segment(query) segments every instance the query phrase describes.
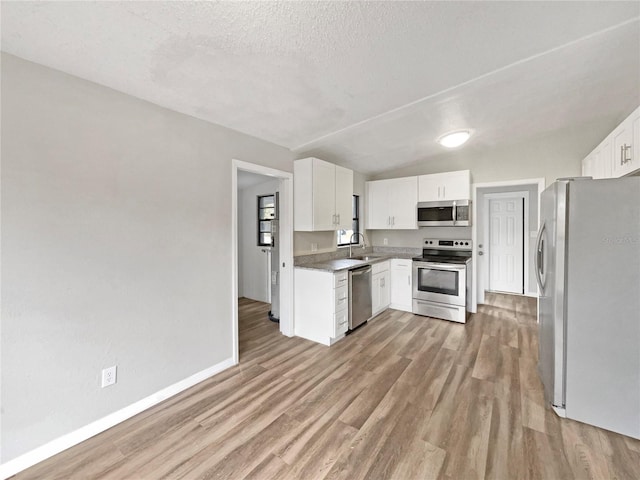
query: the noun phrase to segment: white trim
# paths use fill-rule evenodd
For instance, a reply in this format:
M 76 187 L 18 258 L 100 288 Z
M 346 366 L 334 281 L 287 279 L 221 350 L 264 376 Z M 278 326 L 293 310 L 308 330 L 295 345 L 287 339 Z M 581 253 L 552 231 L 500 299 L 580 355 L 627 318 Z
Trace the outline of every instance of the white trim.
M 283 171 L 260 165 L 233 159 L 232 164 L 232 254 L 231 259 L 232 281 L 232 357 L 235 363 L 239 362 L 238 307 L 238 255 L 237 240 L 238 236 L 237 171 L 245 171 L 272 177 L 280 179 L 280 248 L 280 259 L 282 263 L 280 267 L 280 332 L 287 336 L 293 336 L 294 332 L 293 305 L 293 290 L 294 286 L 293 275 L 293 173 Z
M 234 365 L 233 359 L 229 358 L 221 362 L 186 378 L 136 402 L 76 430 L 64 435 L 1 465 L 0 466 L 0 478 L 5 479 L 42 461 L 82 442 L 116 425 L 193 386 L 209 378 Z
M 280 204 L 279 208 L 280 218 L 280 260 L 282 263 L 280 267 L 280 330 L 282 334 L 290 337 L 294 336 L 294 270 L 293 247 L 294 243 L 293 238 L 293 221 L 294 215 L 293 208 L 293 176 L 292 174 L 287 178 L 280 178 Z
M 560 407 L 554 406 L 556 405 L 551 405 L 551 407 L 558 416 L 562 418 L 567 418 L 566 413 L 566 408 Z
M 529 191 L 512 191 L 514 192 L 492 193 L 484 194 L 484 225 L 485 223 L 483 244 L 485 245 L 485 255 L 490 258 L 491 252 L 489 238 L 489 220 L 490 214 L 488 205 L 490 199 L 506 198 L 519 198 L 523 199 L 523 231 L 523 256 L 522 260 L 523 264 L 523 292 L 518 293 L 526 296 L 529 292 L 529 242 Z M 490 269 L 486 268 L 486 273 L 488 279 L 484 286 L 490 286 Z M 478 296 L 483 297 L 482 292 L 478 292 Z
M 477 310 L 478 298 L 477 266 L 478 260 L 477 251 L 477 199 L 478 189 L 485 188 L 511 186 L 537 185 L 538 191 L 538 225 L 540 217 L 540 196 L 545 187 L 546 182 L 545 178 L 533 178 L 529 179 L 525 179 L 505 181 L 480 183 L 474 183 L 472 186 L 472 218 L 476 220 L 472 224 L 472 240 L 474 247 L 472 255 L 472 279 L 471 312 L 476 314 Z

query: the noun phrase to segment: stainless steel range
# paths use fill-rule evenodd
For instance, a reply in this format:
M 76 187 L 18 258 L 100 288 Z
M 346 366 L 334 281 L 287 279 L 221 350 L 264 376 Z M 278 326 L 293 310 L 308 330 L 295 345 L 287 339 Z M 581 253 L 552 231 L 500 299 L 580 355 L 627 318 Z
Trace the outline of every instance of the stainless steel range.
M 471 288 L 471 270 L 472 242 L 468 239 L 457 240 L 425 239 L 423 243 L 423 256 L 413 258 L 413 313 L 421 315 L 465 323 L 469 315 Z

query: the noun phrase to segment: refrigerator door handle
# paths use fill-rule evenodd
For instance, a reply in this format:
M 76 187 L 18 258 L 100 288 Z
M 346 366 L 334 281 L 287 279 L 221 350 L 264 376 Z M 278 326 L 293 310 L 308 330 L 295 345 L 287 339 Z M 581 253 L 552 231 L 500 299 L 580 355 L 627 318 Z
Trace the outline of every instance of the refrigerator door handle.
M 544 242 L 543 237 L 546 226 L 547 225 L 543 222 L 539 230 L 536 242 L 535 268 L 536 278 L 541 294 L 544 292 L 544 282 L 542 269 L 544 266 Z

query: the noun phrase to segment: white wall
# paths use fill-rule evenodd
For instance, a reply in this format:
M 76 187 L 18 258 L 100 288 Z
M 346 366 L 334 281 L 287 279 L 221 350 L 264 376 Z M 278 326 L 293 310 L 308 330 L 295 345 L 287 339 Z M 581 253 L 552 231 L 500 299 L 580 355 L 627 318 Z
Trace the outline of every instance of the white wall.
M 273 194 L 279 190 L 279 179 L 268 179 L 265 175 L 266 182 L 244 188 L 238 192 L 238 239 L 239 245 L 238 249 L 239 267 L 239 295 L 254 300 L 270 303 L 269 293 L 270 269 L 270 255 L 261 251 L 266 248 L 257 246 L 257 196 Z
M 292 153 L 267 142 L 168 110 L 78 78 L 2 54 L 2 184 L 2 300 L 1 305 L 2 463 L 220 362 L 232 357 L 231 209 L 231 160 L 235 158 L 292 172 Z M 118 384 L 104 389 L 99 388 L 100 369 L 118 364 Z

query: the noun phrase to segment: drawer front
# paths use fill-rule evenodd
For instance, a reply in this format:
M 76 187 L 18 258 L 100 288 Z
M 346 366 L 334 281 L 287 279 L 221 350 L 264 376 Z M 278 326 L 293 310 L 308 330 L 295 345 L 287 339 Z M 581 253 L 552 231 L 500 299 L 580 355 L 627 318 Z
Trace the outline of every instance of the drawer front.
M 374 275 L 381 272 L 388 270 L 390 269 L 389 261 L 385 261 L 381 262 L 372 264 L 372 274 Z
M 334 292 L 335 305 L 334 312 L 337 312 L 342 310 L 346 310 L 348 306 L 348 286 L 344 284 L 344 286 L 336 288 Z
M 349 285 L 348 284 L 348 271 L 342 271 L 344 272 L 339 272 L 334 275 L 334 288 L 336 288 Z
M 345 333 L 348 329 L 348 308 L 342 311 L 335 314 L 335 336 Z
M 392 261 L 392 266 L 395 268 L 407 268 L 411 269 L 412 267 L 412 260 L 399 259 L 395 259 L 393 260 Z

